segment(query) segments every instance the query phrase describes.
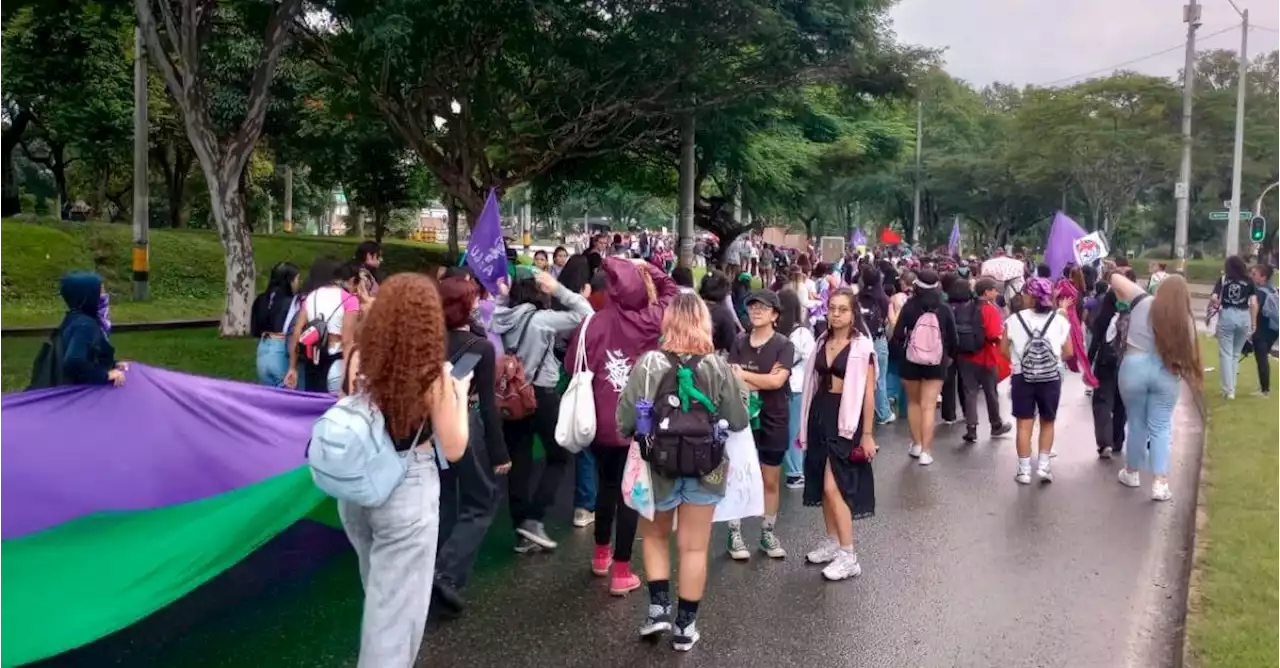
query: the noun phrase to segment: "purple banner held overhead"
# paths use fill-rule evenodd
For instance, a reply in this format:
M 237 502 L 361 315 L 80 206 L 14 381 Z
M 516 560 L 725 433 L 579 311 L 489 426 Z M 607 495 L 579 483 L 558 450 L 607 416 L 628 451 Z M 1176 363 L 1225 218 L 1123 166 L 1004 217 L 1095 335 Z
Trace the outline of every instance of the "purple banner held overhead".
M 1084 236 L 1088 233 L 1074 221 L 1059 210 L 1054 216 L 1052 226 L 1045 245 L 1044 253 L 1045 263 L 1050 267 L 1051 275 L 1054 280 L 1061 276 L 1062 269 L 1074 261 L 1074 253 L 1073 246 L 1076 239 Z
M 955 256 L 959 255 L 961 238 L 959 222 L 959 218 L 957 216 L 953 221 L 953 227 L 950 236 L 948 246 L 948 251 L 950 255 Z
M 506 251 L 502 233 L 499 207 L 494 189 L 490 188 L 485 205 L 470 236 L 465 255 L 466 262 L 475 277 L 493 295 L 500 294 L 499 281 L 507 279 L 507 268 Z
M 859 226 L 852 233 L 850 242 L 855 248 L 859 246 L 867 246 L 867 241 L 866 236 Z
M 313 394 L 186 374 L 132 363 L 123 386 L 95 385 L 69 386 L 4 395 L 0 408 L 3 425 L 3 467 L 0 477 L 3 505 L 2 537 L 7 541 L 93 513 L 144 510 L 198 500 L 249 485 L 303 465 L 313 423 L 335 400 L 329 394 Z

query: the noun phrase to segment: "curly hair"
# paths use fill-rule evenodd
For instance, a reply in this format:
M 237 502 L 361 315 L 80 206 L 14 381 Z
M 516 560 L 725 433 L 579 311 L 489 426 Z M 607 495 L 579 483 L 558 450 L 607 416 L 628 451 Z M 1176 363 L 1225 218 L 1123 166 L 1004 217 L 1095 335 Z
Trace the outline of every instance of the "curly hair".
M 358 334 L 360 357 L 360 371 L 364 378 L 364 387 L 386 418 L 389 432 L 394 439 L 410 438 L 427 416 L 426 393 L 441 373 L 446 357 L 446 340 L 442 306 L 435 282 L 426 275 L 414 273 L 401 273 L 392 276 L 380 286 L 378 298 L 365 316 Z

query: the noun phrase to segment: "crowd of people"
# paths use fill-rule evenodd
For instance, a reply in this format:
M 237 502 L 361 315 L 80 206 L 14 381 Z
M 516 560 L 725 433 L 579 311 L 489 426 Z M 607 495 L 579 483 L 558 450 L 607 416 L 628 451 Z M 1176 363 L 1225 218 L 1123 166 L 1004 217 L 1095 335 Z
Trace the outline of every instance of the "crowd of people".
M 852 523 L 875 513 L 876 426 L 904 419 L 909 425 L 908 455 L 921 466 L 933 465 L 937 425 L 964 421 L 963 444 L 977 442 L 982 395 L 990 437 L 1015 436 L 1016 484 L 1052 483 L 1055 425 L 1067 370 L 1080 373 L 1091 396 L 1098 457 L 1125 454 L 1118 482 L 1137 488 L 1142 470 L 1152 474 L 1151 498 L 1167 501 L 1173 412 L 1184 383 L 1198 396 L 1204 378 L 1186 280 L 1162 271 L 1143 286 L 1125 261 L 1053 271 L 997 249 L 985 261 L 880 248 L 823 260 L 814 253 L 732 243 L 696 285 L 691 267 L 672 267 L 671 246 L 658 239 L 640 249 L 600 234 L 584 252 L 537 252 L 529 266 L 516 261 L 493 293 L 465 267 L 442 268 L 433 275 L 399 274 L 380 280 L 381 247 L 362 243 L 351 262 L 321 257 L 306 272 L 280 262 L 251 309 L 261 383 L 337 395 L 366 394 L 378 408 L 409 472 L 385 504 L 374 509 L 341 503 L 341 521 L 358 554 L 365 599 L 360 666 L 409 666 L 417 653 L 429 609 L 447 618 L 465 612 L 467 578 L 506 489 L 515 551 L 526 555 L 558 548 L 545 516 L 566 476 L 574 476 L 574 527 L 593 528 L 595 547 L 589 567 L 615 596 L 647 588 L 648 602 L 640 636 L 670 634 L 674 649 L 688 651 L 700 640 L 696 614 L 705 591 L 714 509 L 726 492 L 728 434 L 749 430 L 757 452 L 764 496 L 757 547 L 767 558 L 782 559 L 789 553 L 775 531 L 783 488 L 802 490 L 803 505 L 821 507 L 826 530 L 803 556 L 833 582 L 861 575 Z M 1270 268 L 1232 257 L 1216 290 L 1224 394 L 1233 397 L 1240 350 L 1249 339 L 1260 353 L 1261 392 L 1269 391 L 1265 353 L 1278 338 Z M 66 383 L 123 383 L 127 368 L 115 362 L 100 277 L 73 273 L 62 281 Z M 576 452 L 557 441 L 562 395 L 575 373 L 589 372 L 594 405 L 595 439 Z M 634 446 L 652 469 L 653 518 L 642 517 L 628 502 L 625 467 Z M 752 557 L 741 520 L 730 522 L 726 551 L 734 561 Z M 470 353 L 480 358 L 472 371 L 455 379 L 451 366 Z M 1012 416 L 1001 413 L 998 385 L 1008 377 Z M 642 537 L 643 577 L 630 566 L 637 532 Z M 674 588 L 671 581 L 671 534 L 680 557 Z M 535 465 L 535 440 L 545 457 Z

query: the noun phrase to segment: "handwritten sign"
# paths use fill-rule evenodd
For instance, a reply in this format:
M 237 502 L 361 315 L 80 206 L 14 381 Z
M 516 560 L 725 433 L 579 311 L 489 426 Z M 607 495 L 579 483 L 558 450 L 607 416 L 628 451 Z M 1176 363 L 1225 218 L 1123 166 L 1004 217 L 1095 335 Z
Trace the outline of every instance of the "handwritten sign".
M 731 433 L 726 444 L 726 456 L 729 460 L 725 496 L 716 506 L 713 522 L 722 522 L 749 517 L 761 516 L 764 512 L 764 494 L 761 470 L 757 451 L 750 429 Z
M 1080 266 L 1092 265 L 1097 261 L 1107 257 L 1109 252 L 1106 242 L 1100 232 L 1093 232 L 1075 240 L 1073 244 L 1073 251 L 1076 264 Z

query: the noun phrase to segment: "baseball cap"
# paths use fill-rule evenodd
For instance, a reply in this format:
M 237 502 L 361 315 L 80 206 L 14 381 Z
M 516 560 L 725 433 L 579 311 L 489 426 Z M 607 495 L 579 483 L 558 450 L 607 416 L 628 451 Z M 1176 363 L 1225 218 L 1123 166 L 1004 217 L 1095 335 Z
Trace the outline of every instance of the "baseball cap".
M 745 305 L 749 306 L 753 303 L 762 303 L 777 312 L 781 311 L 780 301 L 775 292 L 769 290 L 761 289 L 752 292 L 745 300 Z

